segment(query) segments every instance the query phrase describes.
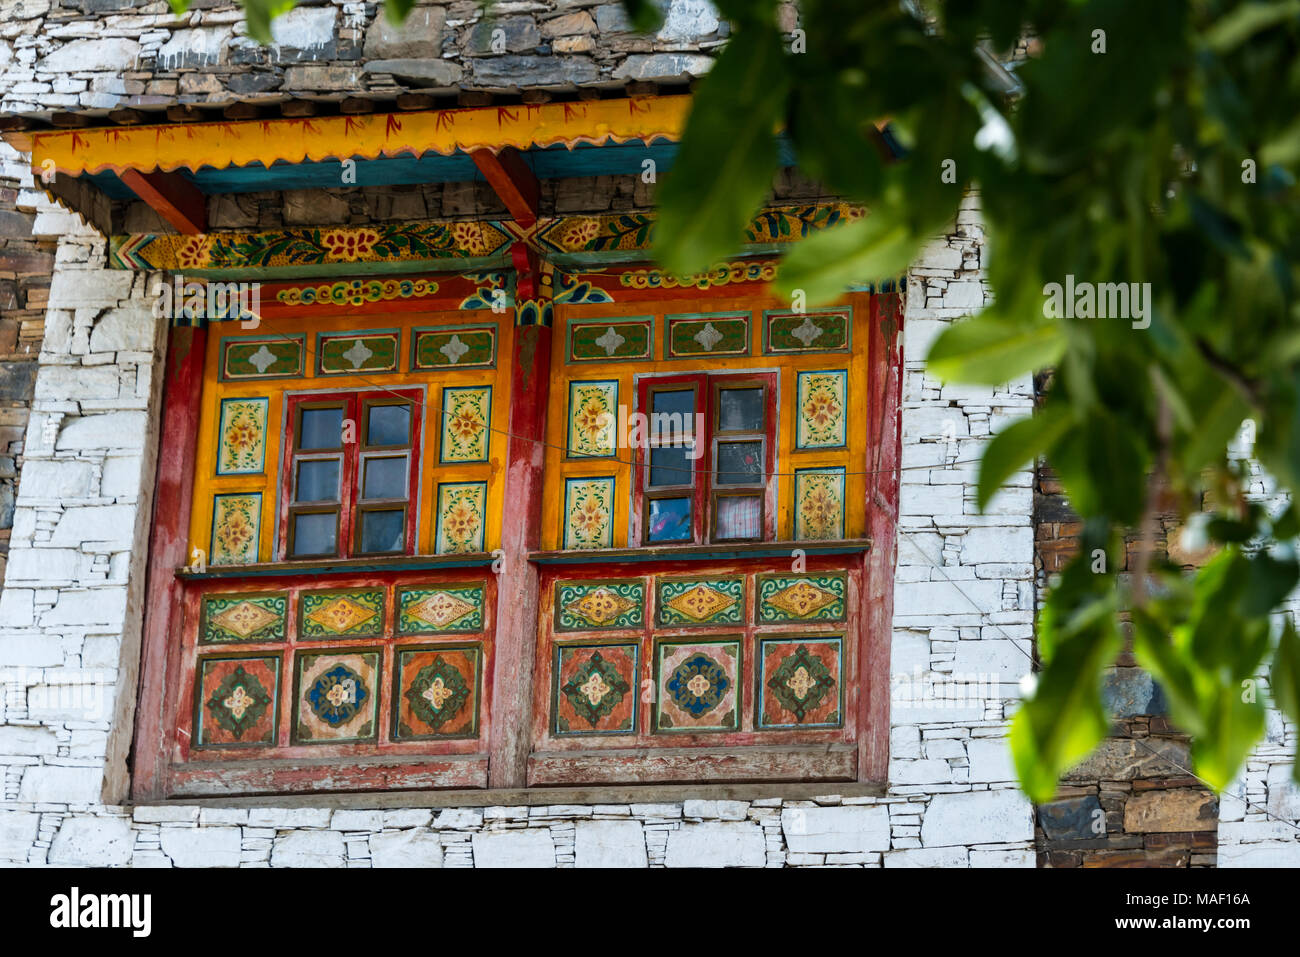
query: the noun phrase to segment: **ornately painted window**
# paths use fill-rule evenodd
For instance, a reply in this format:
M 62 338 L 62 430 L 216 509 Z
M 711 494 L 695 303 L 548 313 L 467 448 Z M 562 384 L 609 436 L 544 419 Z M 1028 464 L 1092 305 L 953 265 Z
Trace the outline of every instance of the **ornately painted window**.
M 883 782 L 888 744 L 887 644 L 897 480 L 899 350 L 893 297 L 854 292 L 834 307 L 795 313 L 765 293 L 772 265 L 760 263 L 687 287 L 635 266 L 557 279 L 551 327 L 516 327 L 515 312 L 486 309 L 506 274 L 265 285 L 260 325 L 213 321 L 204 332 L 174 331 L 165 428 L 193 433 L 191 458 L 174 465 L 184 442 L 165 440 L 155 543 L 175 521 L 194 562 L 183 570 L 151 568 L 148 661 L 137 738 L 137 797 L 378 790 L 766 782 Z M 192 333 L 203 354 L 188 360 L 183 345 Z M 545 412 L 540 432 L 523 434 Z

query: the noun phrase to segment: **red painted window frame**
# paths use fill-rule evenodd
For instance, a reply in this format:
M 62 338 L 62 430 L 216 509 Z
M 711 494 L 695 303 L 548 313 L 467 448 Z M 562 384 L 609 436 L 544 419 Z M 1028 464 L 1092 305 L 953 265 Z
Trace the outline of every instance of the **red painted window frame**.
M 285 393 L 285 410 L 282 430 L 278 517 L 275 553 L 277 561 L 339 559 L 359 557 L 408 556 L 416 554 L 422 450 L 420 445 L 424 420 L 425 394 L 421 388 L 364 389 L 327 392 Z M 342 443 L 343 468 L 340 483 L 340 511 L 337 554 L 330 556 L 290 556 L 289 551 L 289 536 L 294 477 L 295 437 L 299 411 L 302 407 L 340 405 L 344 406 L 344 421 L 351 420 L 355 423 L 355 441 Z M 383 553 L 363 553 L 358 550 L 355 535 L 360 502 L 358 490 L 363 449 L 362 440 L 364 426 L 361 413 L 374 398 L 391 405 L 393 399 L 408 399 L 412 407 L 409 449 L 408 494 L 406 512 L 406 543 L 403 552 Z
M 174 694 L 183 644 L 175 638 L 185 630 L 185 593 L 193 586 L 177 573 L 190 557 L 187 551 L 208 330 L 199 326 L 170 328 L 153 514 L 134 739 L 110 738 L 109 768 L 116 762 L 130 764 L 131 776 L 106 775 L 105 802 L 157 800 L 178 796 L 170 786 L 173 750 L 179 738 Z M 859 637 L 858 781 L 884 787 L 889 763 L 889 667 L 898 508 L 903 363 L 901 295 L 891 292 L 871 295 L 860 345 L 869 351 L 868 434 L 875 437 L 865 453 L 867 520 L 871 548 L 864 558 L 864 593 L 858 601 L 864 627 Z M 526 714 L 532 700 L 531 652 L 535 649 L 540 567 L 532 562 L 509 562 L 495 576 L 499 586 L 494 647 L 503 667 L 492 668 L 493 684 L 484 688 L 484 702 L 499 719 L 490 724 L 488 788 L 525 788 L 529 755 L 529 729 L 511 716 Z M 511 432 L 524 438 L 509 443 L 508 495 L 523 506 L 522 520 L 502 528 L 502 548 L 508 555 L 527 554 L 539 547 L 542 459 L 525 439 L 544 435 L 549 378 L 530 371 L 550 368 L 551 328 L 534 325 L 518 329 L 514 344 L 510 412 Z M 389 791 L 400 787 L 385 773 L 344 790 Z M 695 290 L 656 292 L 665 298 L 699 298 Z M 294 780 L 307 781 L 312 769 L 301 768 Z M 271 787 L 270 794 L 292 790 Z
M 636 404 L 634 411 L 650 415 L 649 393 L 668 387 L 692 386 L 696 393 L 695 413 L 703 413 L 704 435 L 695 437 L 696 443 L 703 443 L 703 454 L 695 462 L 692 495 L 692 539 L 688 542 L 649 542 L 645 529 L 649 473 L 649 434 L 634 450 L 633 503 L 629 541 L 635 547 L 714 544 L 723 546 L 739 542 L 776 540 L 776 450 L 779 443 L 780 418 L 776 401 L 780 375 L 776 372 L 742 370 L 737 372 L 698 372 L 638 377 L 635 383 Z M 714 541 L 712 533 L 715 521 L 712 505 L 714 493 L 732 489 L 716 489 L 713 477 L 713 445 L 717 431 L 715 395 L 731 380 L 741 387 L 746 383 L 761 382 L 764 388 L 765 441 L 764 468 L 767 478 L 763 492 L 763 536 L 759 539 L 726 539 Z

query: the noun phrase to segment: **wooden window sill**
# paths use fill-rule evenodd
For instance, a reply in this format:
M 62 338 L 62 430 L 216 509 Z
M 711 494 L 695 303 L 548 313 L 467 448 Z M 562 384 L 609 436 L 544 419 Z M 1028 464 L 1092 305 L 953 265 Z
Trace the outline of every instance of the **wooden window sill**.
M 176 578 L 196 581 L 216 579 L 293 576 L 326 576 L 376 572 L 420 571 L 470 567 L 490 567 L 495 559 L 491 553 L 464 553 L 451 555 L 375 557 L 280 562 L 208 567 L 206 571 L 196 572 L 187 566 L 176 569 Z
M 887 789 L 884 782 L 820 781 L 816 782 L 722 783 L 718 782 L 547 787 L 532 787 L 513 789 L 397 790 L 340 793 L 254 794 L 231 796 L 208 794 L 126 802 L 127 807 L 150 806 L 281 808 L 324 807 L 335 809 L 397 809 L 463 807 L 676 803 L 686 800 L 812 800 L 821 796 L 858 797 L 883 797 Z
M 711 561 L 753 558 L 789 558 L 796 549 L 807 555 L 863 554 L 871 549 L 871 539 L 863 538 L 833 541 L 783 542 L 763 542 L 674 546 L 649 546 L 634 548 L 540 551 L 529 553 L 529 562 L 542 565 L 572 564 L 583 565 L 630 562 L 693 561 Z

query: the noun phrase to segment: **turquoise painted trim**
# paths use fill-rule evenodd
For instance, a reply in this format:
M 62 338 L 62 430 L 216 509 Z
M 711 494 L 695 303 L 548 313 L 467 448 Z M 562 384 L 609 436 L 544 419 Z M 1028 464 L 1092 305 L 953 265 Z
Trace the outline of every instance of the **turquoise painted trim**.
M 398 573 L 428 571 L 451 568 L 490 568 L 497 559 L 489 553 L 462 553 L 448 556 L 430 556 L 396 565 L 379 563 L 368 563 L 343 565 L 287 562 L 274 565 L 242 566 L 223 566 L 200 573 L 190 571 L 184 568 L 177 570 L 176 577 L 188 581 L 235 578 L 252 578 L 351 575 L 374 573 Z
M 568 565 L 617 564 L 641 562 L 710 562 L 781 557 L 788 559 L 795 548 L 809 555 L 863 554 L 871 547 L 860 542 L 831 545 L 820 545 L 814 542 L 787 542 L 780 548 L 740 551 L 722 549 L 684 554 L 672 554 L 670 549 L 663 551 L 651 550 L 645 554 L 637 554 L 625 549 L 599 550 L 581 550 L 563 554 L 538 552 L 529 555 L 528 560 L 537 565 Z M 611 556 L 610 551 L 618 553 Z
M 414 273 L 425 275 L 436 273 L 455 275 L 467 273 L 502 270 L 510 268 L 509 252 L 492 256 L 458 259 L 405 260 L 398 262 L 372 263 L 355 262 L 260 268 L 204 269 L 186 270 L 185 275 L 192 278 L 221 279 L 255 278 L 268 281 L 323 277 L 336 279 L 342 274 L 352 277 Z M 640 256 L 646 258 L 643 251 Z

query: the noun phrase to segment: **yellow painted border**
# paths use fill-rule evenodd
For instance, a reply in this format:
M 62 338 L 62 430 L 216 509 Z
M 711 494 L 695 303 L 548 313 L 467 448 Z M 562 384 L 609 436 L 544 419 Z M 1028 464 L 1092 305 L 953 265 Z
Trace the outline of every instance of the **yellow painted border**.
M 870 439 L 867 435 L 870 293 L 854 293 L 840 301 L 853 307 L 852 352 L 764 355 L 762 349 L 763 311 L 789 308 L 778 299 L 763 297 L 710 297 L 582 306 L 557 304 L 547 428 L 542 537 L 543 550 L 562 549 L 564 478 L 600 475 L 616 476 L 613 548 L 628 547 L 629 512 L 632 498 L 632 451 L 619 448 L 617 459 L 568 459 L 563 452 L 567 438 L 569 381 L 579 380 L 618 380 L 620 400 L 631 412 L 634 404 L 634 375 L 703 372 L 739 372 L 762 369 L 779 369 L 777 480 L 777 539 L 788 542 L 793 534 L 794 469 L 798 468 L 845 467 L 845 538 L 866 536 L 865 474 Z M 728 357 L 722 365 L 715 359 L 694 359 L 565 363 L 568 323 L 655 315 L 654 357 L 663 357 L 667 314 L 751 312 L 751 356 Z M 847 432 L 848 446 L 842 449 L 794 450 L 797 372 L 845 368 L 848 372 Z
M 511 313 L 499 315 L 486 311 L 431 311 L 393 314 L 379 309 L 365 316 L 316 314 L 308 318 L 263 320 L 256 330 L 242 330 L 238 322 L 220 322 L 209 325 L 196 455 L 194 492 L 187 555 L 196 547 L 209 554 L 214 494 L 263 493 L 258 561 L 276 561 L 277 521 L 285 394 L 309 391 L 372 391 L 424 387 L 426 403 L 421 432 L 416 554 L 434 554 L 437 483 L 486 480 L 488 489 L 485 547 L 489 551 L 500 546 L 502 521 L 504 470 L 509 419 L 510 369 L 514 330 Z M 304 377 L 219 382 L 220 343 L 225 336 L 306 334 L 308 350 L 315 350 L 318 332 L 362 333 L 366 328 L 401 329 L 399 373 L 316 376 L 314 355 L 308 355 Z M 491 385 L 493 389 L 490 448 L 487 463 L 439 464 L 440 423 L 438 416 L 442 387 Z M 497 368 L 441 369 L 413 373 L 409 371 L 412 329 L 441 326 L 458 327 L 493 322 L 498 326 Z M 216 476 L 217 434 L 222 398 L 269 396 L 264 473 Z
M 448 155 L 458 151 L 605 143 L 680 137 L 691 100 L 687 94 L 530 105 L 502 106 L 335 117 L 253 120 L 32 133 L 32 165 L 42 171 L 50 160 L 57 172 L 73 175 L 106 171 L 218 168 L 350 158 L 374 159 L 407 154 L 418 156 L 431 152 Z

